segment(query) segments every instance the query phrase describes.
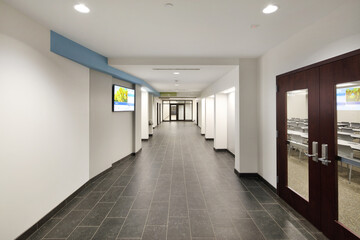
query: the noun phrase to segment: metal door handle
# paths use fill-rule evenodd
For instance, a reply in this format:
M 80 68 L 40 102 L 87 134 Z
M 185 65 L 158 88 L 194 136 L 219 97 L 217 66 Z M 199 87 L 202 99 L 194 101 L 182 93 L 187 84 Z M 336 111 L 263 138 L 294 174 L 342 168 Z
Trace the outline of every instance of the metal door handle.
M 328 166 L 329 162 L 330 163 L 332 162 L 326 158 L 328 158 L 328 145 L 326 144 L 322 144 L 322 158 L 318 158 L 319 161 L 321 161 L 323 165 Z
M 318 162 L 318 142 L 313 141 L 312 144 L 312 149 L 313 153 L 311 154 L 306 153 L 304 154 L 308 157 L 312 157 L 312 160 L 316 162 Z

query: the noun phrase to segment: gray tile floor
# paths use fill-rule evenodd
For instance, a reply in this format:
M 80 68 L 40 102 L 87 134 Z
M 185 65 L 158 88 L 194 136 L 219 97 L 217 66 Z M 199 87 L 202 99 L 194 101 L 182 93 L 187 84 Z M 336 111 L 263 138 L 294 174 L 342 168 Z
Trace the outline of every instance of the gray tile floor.
M 106 239 L 181 240 L 240 239 L 244 240 L 269 239 L 326 239 L 323 235 L 279 198 L 265 185 L 257 179 L 239 179 L 234 173 L 234 159 L 228 152 L 214 152 L 212 141 L 205 141 L 198 128 L 194 123 L 162 123 L 154 132 L 154 136 L 148 141 L 143 143 L 143 150 L 137 156 L 127 158 L 107 174 L 91 184 L 36 232 L 29 239 Z

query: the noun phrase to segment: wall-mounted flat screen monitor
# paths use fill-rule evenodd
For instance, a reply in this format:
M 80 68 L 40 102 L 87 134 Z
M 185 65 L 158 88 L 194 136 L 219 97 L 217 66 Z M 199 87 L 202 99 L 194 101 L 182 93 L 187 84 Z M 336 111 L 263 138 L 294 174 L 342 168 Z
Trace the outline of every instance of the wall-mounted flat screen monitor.
M 113 84 L 113 112 L 132 111 L 134 111 L 135 101 L 135 90 L 117 85 Z
M 355 110 L 359 111 L 360 109 L 360 86 L 354 86 L 356 87 L 341 88 L 337 88 L 336 90 L 337 110 Z

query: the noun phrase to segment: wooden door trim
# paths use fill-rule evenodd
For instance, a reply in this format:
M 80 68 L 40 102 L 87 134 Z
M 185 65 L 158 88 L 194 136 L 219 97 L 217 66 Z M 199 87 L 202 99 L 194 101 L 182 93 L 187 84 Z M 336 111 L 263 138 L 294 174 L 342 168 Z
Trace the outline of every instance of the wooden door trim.
M 287 75 L 292 74 L 303 71 L 313 68 L 318 67 L 337 61 L 341 60 L 358 55 L 360 54 L 360 49 L 358 49 L 344 54 L 327 59 L 310 65 L 306 66 L 284 73 L 277 75 L 277 77 L 281 77 Z

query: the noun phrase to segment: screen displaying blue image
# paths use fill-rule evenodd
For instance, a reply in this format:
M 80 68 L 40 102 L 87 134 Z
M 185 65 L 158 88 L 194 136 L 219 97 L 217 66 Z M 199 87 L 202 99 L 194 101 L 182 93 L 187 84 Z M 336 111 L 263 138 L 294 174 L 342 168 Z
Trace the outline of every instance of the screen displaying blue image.
M 135 91 L 136 90 L 123 87 L 117 85 L 113 85 L 113 111 L 115 112 L 128 111 L 134 111 L 135 99 Z
M 357 87 L 344 88 L 340 88 L 336 89 L 337 110 L 360 110 L 360 86 L 355 86 Z

